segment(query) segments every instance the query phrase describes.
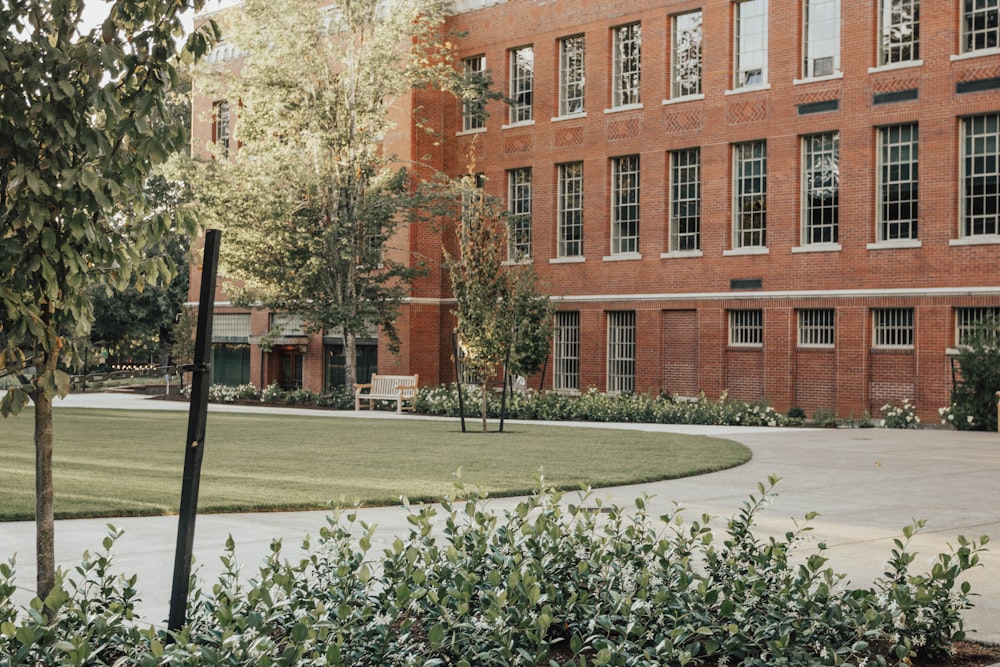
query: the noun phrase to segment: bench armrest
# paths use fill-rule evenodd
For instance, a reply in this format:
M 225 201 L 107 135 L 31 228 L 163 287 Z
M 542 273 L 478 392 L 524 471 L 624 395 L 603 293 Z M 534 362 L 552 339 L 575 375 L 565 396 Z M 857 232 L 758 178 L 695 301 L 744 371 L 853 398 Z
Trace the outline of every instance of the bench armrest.
M 356 390 L 357 390 L 365 388 L 371 389 L 372 385 L 371 383 L 357 383 L 353 385 Z

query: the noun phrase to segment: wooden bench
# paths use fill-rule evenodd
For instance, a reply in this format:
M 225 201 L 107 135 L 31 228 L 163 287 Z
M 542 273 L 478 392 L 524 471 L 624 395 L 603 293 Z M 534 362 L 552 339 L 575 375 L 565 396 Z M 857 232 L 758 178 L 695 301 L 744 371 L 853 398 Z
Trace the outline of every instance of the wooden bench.
M 369 410 L 374 409 L 375 401 L 380 400 L 392 401 L 396 402 L 396 409 L 398 413 L 404 410 L 413 411 L 418 385 L 419 375 L 385 375 L 373 374 L 369 383 L 355 384 L 355 411 L 360 410 L 362 401 L 367 401 Z M 404 402 L 410 402 L 407 407 Z

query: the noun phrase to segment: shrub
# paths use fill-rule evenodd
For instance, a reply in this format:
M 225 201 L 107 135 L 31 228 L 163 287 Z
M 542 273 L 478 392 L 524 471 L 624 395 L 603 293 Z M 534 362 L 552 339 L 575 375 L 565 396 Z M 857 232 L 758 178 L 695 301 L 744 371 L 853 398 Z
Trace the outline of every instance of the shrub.
M 285 400 L 287 393 L 276 383 L 272 383 L 265 388 L 261 393 L 260 398 L 261 402 L 268 403 L 276 403 Z
M 916 555 L 907 548 L 922 521 L 907 527 L 893 549 L 884 575 L 870 588 L 848 589 L 845 576 L 828 566 L 822 543 L 813 553 L 800 553 L 812 514 L 781 539 L 756 536 L 756 517 L 773 500 L 775 477 L 747 499 L 718 537 L 709 516 L 687 523 L 678 511 L 651 517 L 644 497 L 627 510 L 586 493 L 570 497 L 551 491 L 540 492 L 498 515 L 478 492 L 456 487 L 456 496 L 440 505 L 409 508 L 409 532 L 392 540 L 380 554 L 372 552 L 375 528 L 350 512 L 333 514 L 315 542 L 305 542 L 300 557 L 286 557 L 278 540 L 253 577 L 243 579 L 231 538 L 222 557 L 226 570 L 210 589 L 193 592 L 188 623 L 171 641 L 165 631 L 144 627 L 133 611 L 135 577 L 112 576 L 110 549 L 119 532 L 112 529 L 98 558 L 85 555 L 73 578 L 62 572 L 52 596 L 16 612 L 10 602 L 13 562 L 0 566 L 0 653 L 20 664 L 255 665 L 551 665 L 743 665 L 747 667 L 906 664 L 919 655 L 945 652 L 964 635 L 960 611 L 969 607 L 970 586 L 957 577 L 977 564 L 988 538 L 959 538 L 957 547 L 936 557 L 929 574 L 910 573 Z
M 960 430 L 974 430 L 997 431 L 997 400 L 996 393 L 1000 388 L 1000 347 L 997 343 L 1000 338 L 1000 322 L 992 318 L 988 318 L 973 331 L 966 344 L 960 346 L 957 360 L 961 378 L 953 388 L 948 422 Z
M 642 394 L 606 394 L 591 388 L 579 396 L 529 390 L 507 396 L 506 418 L 514 419 L 566 420 L 604 422 L 669 423 L 717 425 L 778 426 L 788 423 L 787 419 L 765 404 L 730 400 L 725 393 L 717 400 L 708 399 L 703 393 L 693 399 Z M 452 386 L 438 386 L 419 390 L 415 410 L 422 413 L 455 416 L 460 414 L 457 389 Z M 466 416 L 477 414 L 482 397 L 481 388 L 463 386 Z M 499 418 L 501 409 L 501 397 L 498 391 L 489 391 L 487 398 L 487 413 L 490 418 Z
M 901 403 L 897 404 L 889 403 L 882 406 L 883 420 L 883 425 L 885 428 L 908 429 L 915 429 L 919 425 L 920 420 L 916 413 L 916 408 L 908 399 L 904 399 Z

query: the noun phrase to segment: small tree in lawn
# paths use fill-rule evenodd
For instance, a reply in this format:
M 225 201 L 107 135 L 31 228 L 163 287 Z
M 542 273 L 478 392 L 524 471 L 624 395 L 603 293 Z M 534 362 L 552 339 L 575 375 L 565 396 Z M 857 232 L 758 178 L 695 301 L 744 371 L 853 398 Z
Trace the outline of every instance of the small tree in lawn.
M 489 382 L 504 370 L 527 374 L 536 371 L 548 354 L 547 342 L 551 325 L 551 308 L 546 297 L 537 292 L 534 272 L 527 266 L 504 267 L 503 260 L 508 234 L 507 215 L 498 202 L 478 187 L 473 177 L 465 177 L 460 184 L 463 209 L 458 228 L 459 257 L 444 254 L 456 303 L 457 332 L 463 369 L 481 382 L 481 414 L 483 431 L 487 431 L 487 395 Z M 509 361 L 509 369 L 503 367 Z
M 221 254 L 222 268 L 228 278 L 227 291 L 236 303 L 300 315 L 309 331 L 341 330 L 345 341 L 345 374 L 348 387 L 356 381 L 356 340 L 378 324 L 393 346 L 399 344 L 393 323 L 411 280 L 421 269 L 390 245 L 395 230 L 415 204 L 407 174 L 386 151 L 383 141 L 394 125 L 390 114 L 394 101 L 423 85 L 460 86 L 459 75 L 452 63 L 451 44 L 438 34 L 447 6 L 438 0 L 337 0 L 319 5 L 312 0 L 250 0 L 227 11 L 231 41 L 247 56 L 238 71 L 219 69 L 201 74 L 198 85 L 214 97 L 238 101 L 236 126 L 241 145 L 234 156 L 209 162 L 198 190 L 207 213 L 226 231 L 228 241 Z
M 69 377 L 63 368 L 73 361 L 76 345 L 85 340 L 92 318 L 91 288 L 96 285 L 119 290 L 134 282 L 137 288 L 170 276 L 174 269 L 168 258 L 147 252 L 180 225 L 194 226 L 190 217 L 168 215 L 156 210 L 143 191 L 152 168 L 187 143 L 187 127 L 171 123 L 165 104 L 167 94 L 176 83 L 183 12 L 201 9 L 203 0 L 118 0 L 110 4 L 104 25 L 84 33 L 79 29 L 83 3 L 15 0 L 0 9 L 0 253 L 0 367 L 20 375 L 21 383 L 6 394 L 0 407 L 3 416 L 17 414 L 30 399 L 35 405 L 37 593 L 44 600 L 54 586 L 53 422 L 52 400 L 69 392 Z M 188 36 L 184 53 L 195 58 L 209 50 L 214 25 Z M 38 370 L 32 378 L 19 372 L 29 362 Z

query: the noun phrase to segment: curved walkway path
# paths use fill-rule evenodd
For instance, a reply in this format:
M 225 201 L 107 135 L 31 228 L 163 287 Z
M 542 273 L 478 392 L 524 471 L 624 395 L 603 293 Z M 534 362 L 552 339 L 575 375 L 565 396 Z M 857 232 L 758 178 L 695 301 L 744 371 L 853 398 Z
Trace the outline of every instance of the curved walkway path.
M 894 540 L 913 519 L 927 519 L 926 528 L 911 542 L 918 553 L 914 571 L 925 570 L 931 557 L 955 542 L 956 535 L 991 535 L 996 541 L 982 559 L 983 566 L 969 573 L 977 606 L 964 613 L 971 639 L 1000 644 L 1000 434 L 931 429 L 913 430 L 785 429 L 582 423 L 573 426 L 638 429 L 729 437 L 750 447 L 755 456 L 744 466 L 697 477 L 595 491 L 597 495 L 626 506 L 640 494 L 651 494 L 651 512 L 663 514 L 679 502 L 690 521 L 705 513 L 728 518 L 770 473 L 780 475 L 779 498 L 757 521 L 762 534 L 782 535 L 809 511 L 819 512 L 809 540 L 828 543 L 829 566 L 848 575 L 855 585 L 867 585 L 882 572 Z M 76 565 L 83 550 L 98 551 L 109 522 L 126 530 L 114 550 L 117 572 L 139 574 L 140 612 L 151 622 L 166 618 L 178 518 L 158 517 L 57 521 L 57 560 L 64 568 Z M 318 533 L 327 512 L 200 515 L 197 520 L 195 554 L 203 581 L 212 582 L 220 569 L 219 560 L 227 535 L 233 535 L 246 576 L 252 575 L 273 537 L 283 537 L 286 555 L 295 556 L 303 536 Z M 32 522 L 0 523 L 0 562 L 17 552 L 21 602 L 26 602 L 34 585 L 34 526 Z M 72 395 L 56 407 L 187 410 L 186 403 L 151 401 L 128 393 Z M 361 519 L 377 524 L 381 540 L 407 532 L 406 511 L 399 507 L 362 509 Z M 213 404 L 211 411 L 265 410 L 297 413 L 294 408 L 245 408 Z M 359 416 L 391 419 L 414 418 L 386 412 L 363 412 Z M 316 412 L 334 418 L 354 418 L 355 412 Z M 495 499 L 492 505 L 500 510 L 514 504 L 516 499 Z

